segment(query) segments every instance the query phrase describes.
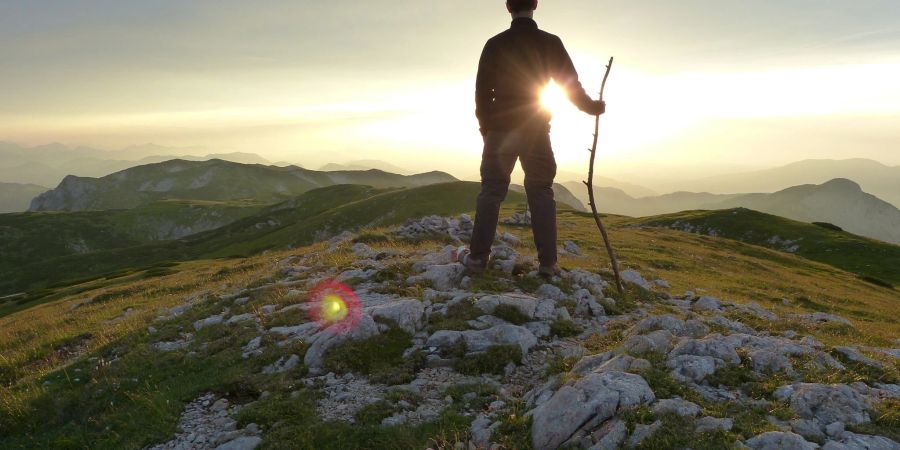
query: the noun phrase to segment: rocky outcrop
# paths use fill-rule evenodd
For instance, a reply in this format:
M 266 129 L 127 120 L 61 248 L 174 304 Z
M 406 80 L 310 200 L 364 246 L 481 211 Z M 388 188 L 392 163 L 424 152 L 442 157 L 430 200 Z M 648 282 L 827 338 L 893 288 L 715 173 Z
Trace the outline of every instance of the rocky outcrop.
M 577 430 L 590 421 L 601 424 L 621 410 L 652 402 L 655 397 L 645 380 L 638 375 L 614 371 L 612 372 L 592 373 L 573 383 L 562 387 L 546 402 L 538 406 L 532 414 L 532 439 L 534 448 L 538 450 L 555 449 L 568 440 Z

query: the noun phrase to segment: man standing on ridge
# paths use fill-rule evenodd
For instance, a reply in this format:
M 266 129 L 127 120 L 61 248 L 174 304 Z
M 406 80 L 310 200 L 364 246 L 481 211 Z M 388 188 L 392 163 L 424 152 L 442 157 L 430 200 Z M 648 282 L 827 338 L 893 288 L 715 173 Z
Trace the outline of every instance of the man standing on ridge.
M 540 30 L 532 17 L 538 0 L 507 0 L 506 5 L 513 19 L 511 28 L 488 40 L 481 55 L 476 84 L 476 114 L 484 140 L 481 168 L 481 191 L 477 199 L 476 216 L 470 247 L 460 251 L 459 259 L 470 272 L 482 272 L 487 266 L 497 227 L 500 206 L 507 194 L 511 174 L 518 158 L 525 173 L 525 189 L 532 216 L 532 230 L 540 264 L 539 272 L 543 277 L 560 274 L 557 259 L 556 205 L 552 188 L 557 169 L 549 135 L 551 114 L 541 106 L 541 94 L 552 78 L 565 92 L 569 99 L 581 110 L 591 115 L 605 113 L 605 103 L 591 99 L 582 87 L 573 64 L 559 37 Z

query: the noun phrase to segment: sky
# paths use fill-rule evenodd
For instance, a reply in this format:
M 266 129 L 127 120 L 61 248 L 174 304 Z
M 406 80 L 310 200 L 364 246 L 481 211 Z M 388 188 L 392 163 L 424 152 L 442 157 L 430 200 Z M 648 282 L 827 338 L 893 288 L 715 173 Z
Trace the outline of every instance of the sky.
M 476 175 L 482 144 L 474 114 L 474 77 L 483 42 L 509 26 L 509 16 L 500 0 L 397 0 L 374 2 L 339 0 L 193 0 L 0 0 L 0 140 L 35 145 L 57 142 L 113 149 L 148 142 L 217 152 L 244 151 L 313 168 L 326 163 L 378 158 L 415 171 L 445 170 L 467 179 Z M 607 58 L 616 57 L 607 90 L 608 112 L 601 121 L 600 172 L 606 176 L 683 177 L 778 165 L 802 159 L 863 157 L 900 165 L 900 24 L 900 2 L 893 0 L 645 0 L 641 1 L 543 0 L 535 16 L 540 27 L 562 37 L 589 92 L 596 95 Z M 561 172 L 585 173 L 593 120 L 559 99 L 551 86 L 546 97 L 554 116 L 552 137 Z

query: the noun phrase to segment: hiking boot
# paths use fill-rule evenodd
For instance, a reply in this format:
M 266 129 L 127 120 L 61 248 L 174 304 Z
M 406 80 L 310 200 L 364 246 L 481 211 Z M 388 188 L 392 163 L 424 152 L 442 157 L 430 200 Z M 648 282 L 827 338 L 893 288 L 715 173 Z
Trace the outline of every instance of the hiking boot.
M 541 265 L 538 270 L 538 275 L 542 277 L 549 278 L 556 276 L 561 276 L 562 271 L 558 264 L 551 265 Z
M 479 274 L 485 271 L 487 266 L 487 262 L 471 257 L 469 249 L 462 247 L 456 251 L 456 260 L 464 266 L 467 272 L 475 274 Z

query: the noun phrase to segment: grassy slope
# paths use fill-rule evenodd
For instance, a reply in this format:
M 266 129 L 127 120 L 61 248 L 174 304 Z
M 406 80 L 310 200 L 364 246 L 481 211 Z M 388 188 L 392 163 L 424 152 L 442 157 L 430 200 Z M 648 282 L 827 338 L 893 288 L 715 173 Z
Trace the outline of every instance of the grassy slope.
M 635 221 L 639 225 L 681 228 L 688 223 L 699 233 L 708 234 L 712 229 L 719 236 L 769 248 L 780 249 L 783 245 L 770 241 L 775 235 L 784 240 L 796 241 L 799 248 L 798 255 L 854 273 L 886 282 L 895 286 L 900 285 L 900 246 L 810 224 L 787 219 L 742 208 L 716 211 L 688 211 Z
M 273 421 L 283 419 L 302 424 L 295 433 L 270 437 L 286 448 L 376 447 L 387 442 L 397 448 L 421 448 L 467 427 L 457 416 L 444 416 L 439 423 L 420 428 L 399 427 L 389 430 L 371 427 L 322 424 L 311 411 L 315 393 L 301 390 L 298 398 L 287 395 L 296 388 L 293 374 L 273 377 L 258 376 L 261 366 L 300 349 L 269 346 L 270 352 L 258 359 L 244 360 L 235 349 L 257 333 L 250 327 L 214 327 L 199 333 L 192 349 L 201 353 L 194 359 L 149 350 L 150 341 L 176 338 L 179 327 L 192 330 L 190 322 L 215 312 L 212 304 L 201 303 L 180 319 L 163 326 L 152 339 L 145 330 L 160 308 L 181 303 L 189 296 L 227 293 L 263 282 L 273 275 L 272 261 L 296 255 L 312 255 L 314 265 L 342 269 L 351 267 L 356 258 L 346 249 L 333 254 L 323 253 L 324 243 L 240 260 L 193 261 L 179 265 L 177 272 L 151 280 L 119 279 L 100 287 L 0 319 L 0 448 L 54 447 L 59 448 L 137 448 L 166 439 L 174 430 L 183 405 L 203 392 L 214 391 L 242 401 L 255 398 L 262 389 L 274 393 Z M 634 228 L 631 219 L 611 216 L 606 219 L 624 266 L 640 270 L 647 277 L 661 277 L 671 282 L 673 294 L 692 290 L 741 302 L 756 301 L 780 313 L 826 311 L 846 316 L 854 323 L 854 333 L 834 333 L 828 329 L 801 329 L 830 345 L 853 343 L 888 346 L 900 331 L 895 315 L 898 292 L 864 283 L 853 274 L 800 257 L 735 241 L 657 228 Z M 592 221 L 584 214 L 563 211 L 560 215 L 560 238 L 576 241 L 587 255 L 583 258 L 565 257 L 562 265 L 597 270 L 608 264 Z M 249 312 L 264 304 L 290 304 L 304 299 L 286 296 L 287 287 L 258 292 L 244 308 Z M 416 245 L 397 242 L 381 244 L 402 250 L 424 247 L 438 249 L 442 243 L 426 242 Z M 103 300 L 69 311 L 73 303 L 105 292 Z M 515 226 L 506 229 L 526 238 L 528 230 Z M 528 245 L 520 250 L 533 255 Z
M 0 262 L 0 272 L 9 273 L 17 267 L 33 262 L 90 252 L 103 251 L 146 244 L 159 239 L 158 233 L 175 227 L 194 227 L 198 224 L 224 224 L 257 213 L 263 206 L 252 202 L 162 201 L 129 210 L 119 210 L 76 212 L 47 212 L 4 214 L 0 215 L 0 254 L 5 255 Z
M 363 227 L 397 224 L 410 217 L 434 214 L 457 214 L 471 209 L 479 188 L 477 183 L 457 182 L 403 190 L 379 191 L 366 186 L 343 185 L 313 190 L 295 199 L 221 228 L 171 242 L 120 248 L 108 251 L 49 259 L 40 259 L 10 269 L 9 276 L 0 280 L 0 292 L 10 293 L 31 290 L 31 301 L 49 301 L 73 289 L 53 287 L 61 282 L 89 277 L 100 278 L 98 282 L 106 282 L 100 274 L 120 276 L 159 265 L 155 271 L 163 270 L 170 262 L 205 258 L 243 256 L 270 249 L 280 249 L 309 244 L 343 230 L 353 230 Z M 30 303 L 23 300 L 0 303 L 0 316 L 28 307 Z M 521 195 L 511 192 L 506 202 L 518 204 L 524 201 Z

